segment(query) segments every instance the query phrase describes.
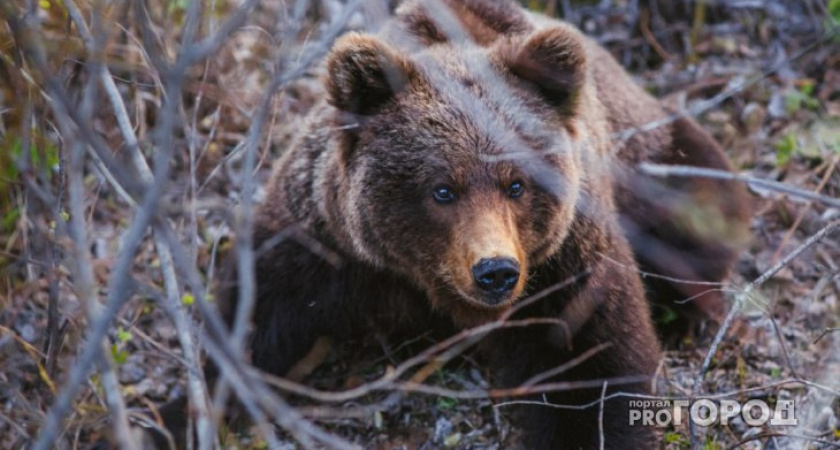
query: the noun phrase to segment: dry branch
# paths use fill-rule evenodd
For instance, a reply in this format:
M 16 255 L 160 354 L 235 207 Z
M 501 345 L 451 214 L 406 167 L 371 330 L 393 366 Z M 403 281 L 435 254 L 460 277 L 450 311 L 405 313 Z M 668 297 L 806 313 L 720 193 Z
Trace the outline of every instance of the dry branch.
M 697 167 L 673 165 L 662 165 L 647 163 L 643 163 L 638 166 L 641 171 L 650 175 L 662 177 L 700 177 L 741 182 L 745 184 L 774 191 L 780 193 L 820 203 L 835 208 L 840 208 L 840 199 L 830 197 L 808 190 L 795 187 L 785 183 L 777 182 L 720 170 Z

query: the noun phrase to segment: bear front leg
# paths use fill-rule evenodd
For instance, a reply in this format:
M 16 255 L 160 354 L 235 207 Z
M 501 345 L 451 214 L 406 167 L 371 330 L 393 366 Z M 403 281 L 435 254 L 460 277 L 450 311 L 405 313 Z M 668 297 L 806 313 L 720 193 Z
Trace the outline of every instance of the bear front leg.
M 346 285 L 348 266 L 339 264 L 334 265 L 295 241 L 287 239 L 269 248 L 261 248 L 257 243 L 256 280 L 256 296 L 248 348 L 252 364 L 262 370 L 282 377 L 301 359 L 308 353 L 317 338 L 327 335 L 341 337 L 352 332 L 349 328 L 354 322 L 342 318 L 353 312 L 348 306 L 347 292 L 353 290 Z M 221 278 L 219 289 L 219 308 L 225 322 L 230 326 L 234 321 L 238 304 L 238 281 L 235 258 L 231 257 Z M 255 241 L 259 243 L 266 240 L 259 232 L 255 234 Z

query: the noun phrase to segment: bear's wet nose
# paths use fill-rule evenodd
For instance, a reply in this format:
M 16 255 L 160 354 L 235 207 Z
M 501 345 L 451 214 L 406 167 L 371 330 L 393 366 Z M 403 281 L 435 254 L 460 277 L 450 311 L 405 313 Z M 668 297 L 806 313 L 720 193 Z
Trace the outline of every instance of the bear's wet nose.
M 519 276 L 519 265 L 516 260 L 509 258 L 491 258 L 487 259 L 481 259 L 478 264 L 474 265 L 472 269 L 474 279 L 479 288 L 483 291 L 497 295 L 507 294 L 512 290 L 517 283 Z

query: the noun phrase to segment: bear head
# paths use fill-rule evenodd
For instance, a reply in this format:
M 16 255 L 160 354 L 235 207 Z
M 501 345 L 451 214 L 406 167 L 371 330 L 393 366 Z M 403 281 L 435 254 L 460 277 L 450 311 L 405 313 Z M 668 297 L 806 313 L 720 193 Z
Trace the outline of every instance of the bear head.
M 434 46 L 407 54 L 371 35 L 351 34 L 339 39 L 328 57 L 326 85 L 339 136 L 332 143 L 334 170 L 330 171 L 324 213 L 327 225 L 350 252 L 368 264 L 404 275 L 427 294 L 433 307 L 446 312 L 460 325 L 471 326 L 497 318 L 526 292 L 529 271 L 556 254 L 573 224 L 581 192 L 581 155 L 586 126 L 580 112 L 585 106 L 586 55 L 581 35 L 567 27 L 558 27 L 505 38 L 488 47 L 465 42 Z

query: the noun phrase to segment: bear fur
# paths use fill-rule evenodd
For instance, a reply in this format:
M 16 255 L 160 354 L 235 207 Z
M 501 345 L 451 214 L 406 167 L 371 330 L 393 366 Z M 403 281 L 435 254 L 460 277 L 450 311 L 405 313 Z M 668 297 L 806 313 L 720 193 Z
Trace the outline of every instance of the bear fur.
M 721 149 L 689 118 L 679 118 L 634 134 L 625 133 L 674 112 L 638 88 L 607 52 L 566 23 L 529 13 L 511 2 L 482 0 L 440 2 L 409 2 L 400 7 L 393 22 L 377 35 L 351 33 L 338 40 L 327 58 L 326 99 L 316 107 L 297 141 L 277 160 L 253 229 L 257 291 L 249 349 L 254 366 L 282 377 L 307 353 L 317 337 L 328 335 L 341 339 L 375 333 L 445 330 L 452 333 L 503 318 L 531 325 L 500 328 L 479 344 L 498 388 L 549 382 L 578 382 L 575 389 L 557 390 L 534 397 L 552 404 L 593 406 L 582 410 L 520 405 L 510 409 L 527 449 L 595 448 L 599 443 L 599 401 L 602 391 L 648 393 L 660 353 L 638 267 L 688 281 L 722 281 L 738 250 L 720 237 L 742 234 L 746 217 L 743 194 L 735 184 L 694 180 L 653 180 L 634 171 L 640 161 L 729 169 Z M 606 448 L 649 449 L 659 444 L 652 427 L 629 427 L 628 397 L 617 396 L 603 402 L 603 432 Z M 491 291 L 480 285 L 476 269 L 489 260 L 507 260 L 509 284 Z M 228 270 L 220 281 L 219 304 L 223 317 L 232 324 L 238 302 L 235 270 Z M 722 224 L 710 232 L 701 221 L 683 223 L 673 206 L 693 205 L 692 200 L 704 201 L 702 211 Z M 667 298 L 694 295 L 696 286 L 667 279 L 658 286 Z M 697 308 L 706 315 L 722 306 L 718 298 Z M 564 370 L 555 370 L 597 347 L 598 351 Z
M 702 319 L 721 320 L 725 304 L 722 292 L 709 286 L 725 279 L 749 237 L 748 223 L 752 209 L 743 186 L 737 182 L 713 180 L 701 177 L 664 180 L 645 175 L 634 169 L 641 162 L 703 167 L 731 171 L 731 167 L 719 145 L 694 121 L 681 115 L 677 109 L 652 97 L 630 79 L 623 69 L 607 51 L 590 39 L 584 38 L 587 58 L 599 99 L 607 110 L 606 117 L 615 157 L 613 179 L 621 223 L 641 270 L 646 273 L 645 282 L 649 299 L 659 306 L 678 313 L 681 318 L 669 326 L 660 325 L 660 331 L 667 336 L 676 331 L 691 330 L 691 325 Z M 558 25 L 559 21 L 526 11 L 513 2 L 485 0 L 447 1 L 441 9 L 441 1 L 409 2 L 402 5 L 385 33 L 388 39 L 415 49 L 419 46 L 443 45 L 465 40 L 486 47 L 504 38 Z

